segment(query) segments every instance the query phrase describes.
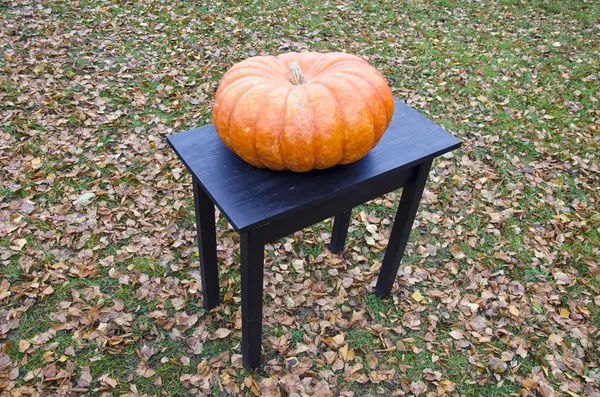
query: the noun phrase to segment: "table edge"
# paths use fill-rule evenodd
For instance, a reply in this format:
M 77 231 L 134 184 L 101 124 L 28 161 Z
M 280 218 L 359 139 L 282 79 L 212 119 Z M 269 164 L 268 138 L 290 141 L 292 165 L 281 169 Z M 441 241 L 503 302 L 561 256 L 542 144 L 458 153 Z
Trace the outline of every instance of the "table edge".
M 414 167 L 427 161 L 432 160 L 444 154 L 457 149 L 462 145 L 462 141 L 458 140 L 456 144 L 427 156 L 418 159 L 401 167 L 394 168 L 367 180 L 361 182 L 335 191 L 324 195 L 309 202 L 304 205 L 303 208 L 314 206 L 331 199 L 337 195 L 343 195 L 345 191 L 370 182 L 374 179 L 379 179 L 396 172 L 407 171 Z M 283 211 L 257 222 L 252 223 L 241 227 L 234 226 L 239 233 L 242 233 L 257 230 L 269 224 L 280 220 L 289 211 Z
M 166 139 L 168 144 L 174 152 L 175 152 L 179 159 L 184 165 L 194 181 L 200 185 L 204 192 L 208 195 L 212 202 L 219 210 L 233 227 L 236 231 L 240 232 L 241 228 L 232 220 L 224 210 L 217 202 L 217 201 L 209 191 L 199 179 L 195 177 L 190 167 L 180 154 L 171 141 L 171 137 L 178 134 L 183 133 L 188 131 L 184 131 L 179 133 L 169 135 Z M 201 126 L 197 128 L 202 128 Z

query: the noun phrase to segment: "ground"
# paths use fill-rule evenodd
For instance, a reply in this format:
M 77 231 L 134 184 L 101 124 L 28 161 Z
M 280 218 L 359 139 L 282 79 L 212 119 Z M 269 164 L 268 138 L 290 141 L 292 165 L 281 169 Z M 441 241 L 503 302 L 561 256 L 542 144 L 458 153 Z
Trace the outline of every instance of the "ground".
M 78 394 L 359 396 L 368 395 L 599 395 L 600 279 L 598 264 L 600 255 L 600 104 L 600 9 L 596 1 L 383 1 L 377 2 L 305 1 L 235 2 L 82 0 L 7 1 L 0 3 L 0 323 L 0 392 L 5 395 Z M 203 311 L 190 177 L 164 142 L 168 134 L 208 123 L 218 80 L 231 65 L 253 55 L 306 50 L 351 52 L 366 59 L 386 76 L 395 95 L 463 140 L 462 149 L 436 160 L 392 297 L 380 301 L 372 292 L 400 195 L 398 191 L 354 209 L 346 252 L 336 256 L 327 250 L 331 219 L 266 246 L 263 364 L 255 373 L 240 368 L 239 238 L 221 215 L 217 224 L 223 305 L 210 312 Z

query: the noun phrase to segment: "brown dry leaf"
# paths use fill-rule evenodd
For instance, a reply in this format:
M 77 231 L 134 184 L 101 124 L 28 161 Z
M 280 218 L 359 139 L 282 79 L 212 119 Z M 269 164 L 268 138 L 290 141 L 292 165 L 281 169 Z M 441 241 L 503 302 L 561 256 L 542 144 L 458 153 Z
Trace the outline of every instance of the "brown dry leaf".
M 142 361 L 141 360 L 136 370 L 136 374 L 141 377 L 145 378 L 149 378 L 154 376 L 156 373 L 156 371 L 148 366 L 146 362 Z
M 186 343 L 193 353 L 194 354 L 198 355 L 202 353 L 204 346 L 202 342 L 201 342 L 196 338 L 192 336 L 193 337 L 190 337 L 186 338 Z
M 20 341 L 19 342 L 19 346 L 18 344 L 19 352 L 23 353 L 28 350 L 31 345 L 32 344 L 28 341 L 24 339 Z
M 11 247 L 12 250 L 18 251 L 22 250 L 25 245 L 27 244 L 27 240 L 23 238 L 19 238 L 21 239 L 16 239 L 12 242 Z
M 537 386 L 537 384 L 534 380 L 530 378 L 526 378 L 521 380 L 521 383 L 523 387 L 529 390 L 532 390 L 536 388 Z
M 453 256 L 456 260 L 460 260 L 465 258 L 465 254 L 464 253 L 460 247 L 456 245 L 454 245 L 450 247 L 450 251 Z
M 421 395 L 423 393 L 427 390 L 427 387 L 425 383 L 421 381 L 415 381 L 417 382 L 412 382 L 410 385 L 410 389 L 413 394 L 417 396 Z
M 490 218 L 490 222 L 493 223 L 497 223 L 501 222 L 502 218 L 501 214 L 497 213 L 491 213 L 489 214 Z
M 233 354 L 231 357 L 231 365 L 237 368 L 241 368 L 243 365 L 243 358 L 241 354 Z
M 343 334 L 338 334 L 332 338 L 333 343 L 338 346 L 341 346 L 344 342 L 345 338 Z
M 554 275 L 554 279 L 556 280 L 556 284 L 559 285 L 567 285 L 571 283 L 571 278 L 568 274 L 561 272 L 555 272 Z
M 214 334 L 215 337 L 221 339 L 226 338 L 231 332 L 231 330 L 224 328 L 220 328 L 216 330 Z
M 90 370 L 90 368 L 86 366 L 81 368 L 80 376 L 78 380 L 77 381 L 77 386 L 83 388 L 89 388 L 92 381 L 92 376 Z
M 503 361 L 502 360 L 495 357 L 493 357 L 489 359 L 488 363 L 488 367 L 492 372 L 500 374 L 505 373 L 508 367 L 508 365 Z

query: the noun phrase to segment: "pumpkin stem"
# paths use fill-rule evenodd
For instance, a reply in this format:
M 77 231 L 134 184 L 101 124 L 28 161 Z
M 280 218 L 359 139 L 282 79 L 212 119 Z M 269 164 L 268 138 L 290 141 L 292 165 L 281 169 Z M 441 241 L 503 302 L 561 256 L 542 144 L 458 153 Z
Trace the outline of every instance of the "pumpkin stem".
M 299 66 L 296 62 L 292 62 L 289 64 L 290 74 L 290 80 L 292 84 L 297 85 L 303 85 L 307 83 L 304 74 Z

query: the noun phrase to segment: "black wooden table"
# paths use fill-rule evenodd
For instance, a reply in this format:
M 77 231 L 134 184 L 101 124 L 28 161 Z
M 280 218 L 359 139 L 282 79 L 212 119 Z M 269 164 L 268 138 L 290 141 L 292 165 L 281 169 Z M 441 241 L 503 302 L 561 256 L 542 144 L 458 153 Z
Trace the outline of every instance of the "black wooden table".
M 244 366 L 249 369 L 259 366 L 261 359 L 263 273 L 264 259 L 264 244 L 278 239 L 330 217 L 335 216 L 331 240 L 331 251 L 338 252 L 343 250 L 353 207 L 402 187 L 403 191 L 375 290 L 376 296 L 383 297 L 390 295 L 405 248 L 433 159 L 460 146 L 461 141 L 397 99 L 393 119 L 378 145 L 365 157 L 356 163 L 308 173 L 278 172 L 252 167 L 226 148 L 211 125 L 168 136 L 168 142 L 193 176 L 193 187 L 200 259 L 204 307 L 209 310 L 220 305 L 214 204 L 241 236 L 242 349 Z

